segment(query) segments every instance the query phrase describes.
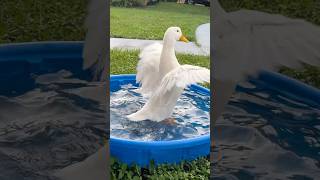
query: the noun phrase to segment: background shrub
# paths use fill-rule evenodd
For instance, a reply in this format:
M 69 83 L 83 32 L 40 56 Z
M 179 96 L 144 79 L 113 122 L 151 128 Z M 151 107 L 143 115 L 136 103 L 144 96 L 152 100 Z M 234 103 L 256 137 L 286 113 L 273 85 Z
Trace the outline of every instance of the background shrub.
M 112 6 L 119 7 L 144 7 L 145 5 L 145 0 L 112 0 L 111 3 Z M 155 4 L 155 3 L 159 1 L 157 0 L 147 0 L 147 5 Z

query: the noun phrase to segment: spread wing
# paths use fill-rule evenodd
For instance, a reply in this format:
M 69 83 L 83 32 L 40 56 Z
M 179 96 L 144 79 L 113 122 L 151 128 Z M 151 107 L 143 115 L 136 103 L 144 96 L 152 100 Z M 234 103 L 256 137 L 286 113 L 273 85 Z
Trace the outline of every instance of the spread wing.
M 140 83 L 141 86 L 139 90 L 142 94 L 144 94 L 152 92 L 158 87 L 160 79 L 159 74 L 159 68 L 160 58 L 162 50 L 162 45 L 158 43 L 155 43 L 148 46 L 142 50 L 139 56 L 139 61 L 137 66 L 137 70 L 136 79 L 137 83 Z
M 214 82 L 214 87 L 213 91 L 217 97 L 214 103 L 214 122 L 222 112 L 224 107 L 232 93 L 236 84 L 240 81 L 245 80 L 248 75 L 255 75 L 262 70 L 277 71 L 280 67 L 301 68 L 303 63 L 320 66 L 320 27 L 303 20 L 296 19 L 292 19 L 279 15 L 270 14 L 257 11 L 243 10 L 238 11 L 229 13 L 223 12 L 216 16 L 213 32 L 215 52 L 213 54 L 215 61 L 215 68 L 213 72 Z M 218 0 L 214 0 L 219 7 Z M 215 88 L 216 80 L 218 84 Z
M 128 116 L 129 119 L 135 121 L 139 121 L 143 120 L 148 119 L 156 121 L 161 121 L 170 116 L 178 99 L 183 91 L 184 88 L 189 85 L 195 83 L 210 82 L 210 72 L 208 69 L 201 67 L 189 65 L 183 65 L 174 69 L 164 76 L 162 80 L 160 85 L 152 95 L 149 99 L 147 103 L 143 106 L 141 110 Z
M 291 19 L 283 16 L 253 11 L 243 11 L 234 12 L 232 16 L 227 16 L 230 22 L 236 22 L 236 19 L 246 19 L 246 21 L 237 23 L 237 29 L 232 29 L 232 26 L 228 26 L 227 23 L 219 23 L 215 25 L 217 32 L 221 38 L 215 37 L 214 45 L 216 53 L 214 55 L 216 60 L 214 63 L 216 67 L 214 74 L 217 79 L 233 79 L 244 80 L 247 75 L 256 73 L 262 70 L 277 70 L 281 67 L 300 68 L 304 63 L 317 66 L 320 66 L 320 37 L 320 27 L 317 26 L 303 20 Z
M 303 63 L 318 66 L 320 66 L 320 28 L 312 24 L 302 20 L 295 20 L 287 18 L 287 21 L 280 23 L 274 23 L 256 24 L 252 26 L 252 32 L 250 36 L 252 51 L 250 59 L 254 62 L 248 71 L 256 72 L 262 69 L 271 70 L 275 70 L 283 66 L 294 68 L 301 68 Z
M 183 89 L 189 85 L 196 83 L 210 82 L 210 70 L 206 68 L 197 66 L 187 65 L 181 65 L 170 72 L 166 75 L 165 76 L 161 82 L 160 86 L 157 90 L 155 94 L 155 96 L 163 96 L 170 91 L 175 88 L 179 88 Z

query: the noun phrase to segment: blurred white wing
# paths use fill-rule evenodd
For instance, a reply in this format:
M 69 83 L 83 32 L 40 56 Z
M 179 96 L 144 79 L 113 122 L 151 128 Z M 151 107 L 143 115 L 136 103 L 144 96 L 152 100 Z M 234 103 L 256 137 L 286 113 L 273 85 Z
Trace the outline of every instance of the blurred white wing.
M 162 44 L 156 43 L 154 43 L 144 48 L 141 52 L 139 56 L 139 61 L 137 67 L 136 81 L 141 85 L 140 89 L 138 91 L 143 94 L 149 93 L 154 91 L 159 85 L 159 81 L 161 80 L 159 74 L 159 70 L 160 58 L 162 50 Z
M 102 79 L 107 78 L 108 68 L 106 65 L 107 55 L 107 42 L 109 41 L 107 38 L 108 31 L 107 12 L 108 11 L 107 4 L 108 2 L 105 0 L 90 0 L 89 5 L 88 12 L 85 24 L 87 30 L 86 35 L 83 52 L 83 59 L 84 57 L 83 68 L 85 69 L 89 68 L 93 68 L 95 72 L 94 73 L 97 79 L 100 74 Z
M 163 120 L 167 118 L 171 115 L 175 105 L 182 92 L 185 87 L 191 84 L 195 83 L 210 82 L 210 70 L 205 68 L 196 66 L 188 65 L 181 65 L 170 72 L 166 74 L 162 80 L 160 85 L 152 95 L 148 101 L 141 110 L 128 116 L 129 120 L 138 121 L 149 119 L 150 120 L 159 121 Z
M 270 14 L 257 11 L 245 10 L 241 10 L 229 13 L 218 10 L 221 14 L 214 17 L 214 26 L 213 33 L 215 50 L 213 54 L 215 68 L 213 72 L 214 82 L 214 87 L 213 92 L 215 93 L 213 113 L 214 113 L 214 122 L 222 112 L 224 106 L 227 102 L 233 91 L 235 86 L 238 82 L 246 79 L 248 75 L 255 75 L 262 70 L 277 70 L 283 66 L 293 68 L 297 68 L 301 67 L 303 63 L 320 66 L 320 28 L 317 26 L 303 20 L 292 19 L 279 15 Z M 217 0 L 215 0 L 216 8 L 221 8 Z M 219 85 L 215 86 L 217 80 Z M 225 97 L 219 99 L 215 97 Z
M 320 66 L 320 28 L 312 24 L 302 20 L 290 19 L 283 16 L 253 11 L 243 10 L 231 13 L 227 18 L 233 25 L 233 27 L 221 22 L 216 24 L 218 33 L 221 38 L 215 38 L 216 58 L 215 64 L 217 68 L 215 69 L 214 74 L 217 79 L 236 79 L 241 80 L 245 79 L 247 75 L 256 73 L 262 70 L 276 70 L 283 66 L 294 68 L 300 68 L 303 63 Z

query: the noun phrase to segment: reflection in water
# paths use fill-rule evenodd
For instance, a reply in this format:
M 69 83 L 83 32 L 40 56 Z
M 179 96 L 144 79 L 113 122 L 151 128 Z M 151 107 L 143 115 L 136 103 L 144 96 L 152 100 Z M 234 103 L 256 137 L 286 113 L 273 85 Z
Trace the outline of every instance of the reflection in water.
M 240 86 L 228 106 L 223 118 L 218 121 L 214 132 L 217 146 L 215 150 L 222 153 L 222 159 L 213 163 L 212 170 L 214 179 L 316 179 L 320 177 L 320 106 L 311 102 L 306 103 L 306 101 L 287 92 L 281 92 L 262 82 L 256 80 L 249 86 Z
M 103 86 L 100 84 L 87 81 L 90 77 L 89 73 L 81 70 L 81 61 L 65 60 L 44 60 L 39 63 L 31 63 L 24 61 L 0 62 L 0 130 L 0 179 L 4 180 L 8 179 L 12 180 L 31 179 L 52 179 L 51 175 L 54 171 L 83 160 L 98 150 L 103 143 L 103 139 L 105 136 L 105 110 L 103 104 L 104 97 Z M 3 69 L 11 69 L 7 71 Z
M 173 113 L 172 117 L 176 120 L 177 124 L 173 125 L 166 124 L 163 122 L 156 122 L 148 120 L 138 122 L 134 122 L 127 119 L 125 116 L 137 111 L 145 104 L 146 100 L 139 94 L 134 91 L 137 87 L 130 85 L 123 85 L 112 92 L 110 100 L 111 136 L 129 139 L 149 141 L 154 140 L 175 140 L 194 137 L 205 134 L 208 134 L 210 129 L 209 115 L 210 101 L 209 103 L 210 97 L 205 94 L 196 93 L 195 91 L 189 90 L 185 91 L 178 101 Z

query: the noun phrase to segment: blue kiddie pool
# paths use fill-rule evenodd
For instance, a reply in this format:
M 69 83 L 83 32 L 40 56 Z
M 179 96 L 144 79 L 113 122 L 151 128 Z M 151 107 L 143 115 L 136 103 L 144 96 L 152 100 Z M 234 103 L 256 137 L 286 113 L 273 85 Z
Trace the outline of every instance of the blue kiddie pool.
M 111 155 L 116 157 L 123 162 L 130 164 L 137 164 L 141 166 L 144 166 L 149 164 L 152 159 L 156 164 L 169 163 L 176 163 L 180 162 L 184 160 L 192 160 L 202 156 L 206 156 L 209 155 L 210 147 L 210 134 L 209 133 L 196 137 L 176 140 L 156 141 L 151 141 L 133 140 L 115 137 L 111 135 L 110 143 L 111 151 Z M 135 75 L 112 75 L 110 82 L 110 88 L 111 92 L 119 89 L 122 85 L 131 84 L 135 86 L 139 86 L 135 82 Z M 204 87 L 196 85 L 192 85 L 190 89 L 197 93 L 205 95 L 210 97 L 210 91 Z
M 111 155 L 128 164 L 137 164 L 141 166 L 147 166 L 152 159 L 156 164 L 167 163 L 177 163 L 186 160 L 192 160 L 202 156 L 209 156 L 210 146 L 210 138 L 209 133 L 194 137 L 162 141 L 162 140 L 153 141 L 133 140 L 126 138 L 120 138 L 115 136 L 111 136 L 110 141 Z M 66 63 L 64 67 L 72 69 L 76 68 L 80 70 L 74 70 L 74 74 L 81 76 L 86 72 L 81 72 L 82 52 L 83 45 L 82 42 L 42 42 L 38 43 L 30 43 L 3 45 L 0 46 L 0 62 L 5 61 L 9 61 L 26 60 L 34 62 L 40 62 L 45 59 L 51 69 L 39 69 L 42 71 L 54 72 L 57 65 L 53 62 L 59 61 L 59 65 Z M 302 83 L 277 73 L 266 72 L 262 72 L 258 78 L 249 80 L 257 85 L 256 91 L 263 91 L 266 87 L 271 90 L 286 95 L 287 99 L 298 99 L 302 102 L 308 104 L 320 104 L 320 94 L 318 90 Z M 135 83 L 135 75 L 112 75 L 110 82 L 110 91 L 114 92 L 126 85 L 138 86 Z M 195 93 L 199 93 L 208 98 L 210 97 L 210 91 L 200 86 L 194 85 L 188 89 Z M 15 82 L 10 82 L 12 85 L 12 89 L 23 86 L 20 84 L 13 85 Z M 22 93 L 33 87 L 26 86 L 21 91 L 16 93 Z M 3 91 L 11 96 L 11 90 L 6 87 Z M 29 79 L 21 79 L 20 83 L 28 84 Z M 248 107 L 248 109 L 255 110 L 256 107 Z M 6 83 L 5 77 L 1 82 Z M 0 67 L 4 70 L 8 69 L 5 67 Z M 238 88 L 237 91 L 243 90 Z

